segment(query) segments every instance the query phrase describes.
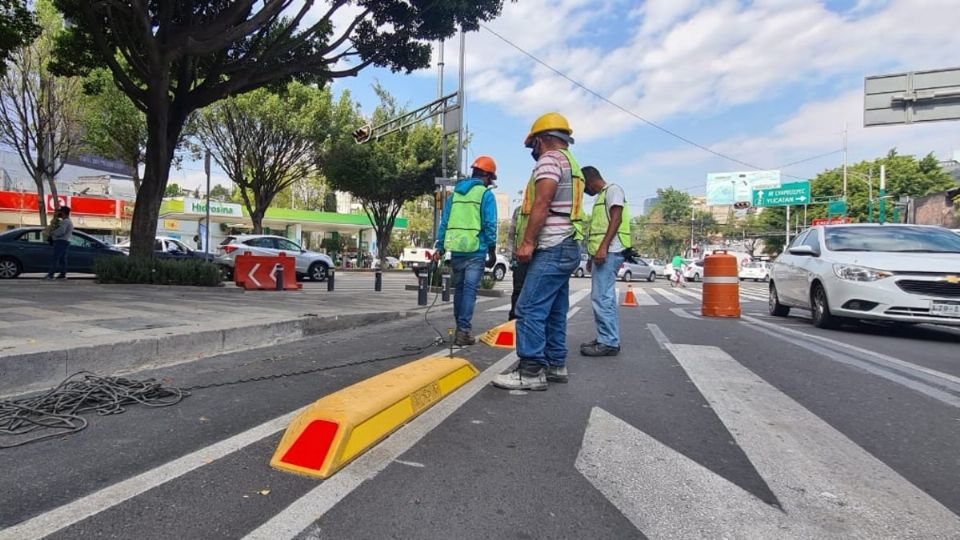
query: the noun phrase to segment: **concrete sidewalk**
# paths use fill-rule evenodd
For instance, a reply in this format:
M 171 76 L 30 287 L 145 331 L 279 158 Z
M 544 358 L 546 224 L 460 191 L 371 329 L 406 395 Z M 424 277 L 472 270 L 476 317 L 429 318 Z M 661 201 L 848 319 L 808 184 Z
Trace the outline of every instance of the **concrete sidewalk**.
M 306 284 L 301 291 L 244 291 L 230 285 L 220 288 L 100 285 L 91 280 L 54 281 L 24 280 L 0 281 L 0 395 L 19 394 L 54 386 L 72 373 L 87 370 L 102 374 L 129 372 L 153 366 L 174 364 L 232 351 L 262 347 L 348 327 L 390 321 L 422 313 L 425 308 L 417 306 L 417 293 L 404 291 L 402 285 L 415 281 L 411 272 L 410 276 L 395 276 L 381 293 L 372 291 L 372 278 L 362 291 L 338 274 L 336 291 L 328 292 L 325 284 Z M 433 309 L 446 309 L 450 304 L 439 301 Z

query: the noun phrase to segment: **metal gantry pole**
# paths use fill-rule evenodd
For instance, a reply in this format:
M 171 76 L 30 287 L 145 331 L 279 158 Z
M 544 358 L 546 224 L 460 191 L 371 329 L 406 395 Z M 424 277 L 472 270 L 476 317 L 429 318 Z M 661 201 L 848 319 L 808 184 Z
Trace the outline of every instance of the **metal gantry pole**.
M 465 75 L 464 71 L 465 53 L 465 33 L 461 25 L 460 32 L 458 78 L 458 101 L 460 121 L 458 126 L 457 141 L 457 169 L 458 173 L 463 172 L 465 177 L 466 165 L 463 158 L 463 151 L 464 131 L 463 127 L 465 119 L 464 96 L 464 83 Z
M 434 200 L 433 241 L 435 247 L 438 241 L 438 233 L 441 216 L 441 209 L 445 193 L 445 188 L 438 185 Z M 445 113 L 441 112 L 439 119 L 442 136 L 441 137 L 441 177 L 447 178 L 447 138 L 444 125 L 445 119 Z M 438 99 L 443 97 L 444 79 L 444 41 L 441 40 L 439 45 L 438 72 Z
M 886 220 L 886 208 L 885 204 L 886 186 L 885 164 L 880 166 L 880 176 L 879 199 L 879 223 L 884 224 Z
M 205 150 L 204 167 L 206 178 L 206 201 L 205 220 L 204 249 L 204 254 L 208 256 L 210 248 L 210 231 L 211 227 L 210 218 L 210 202 L 211 180 L 211 154 L 209 150 Z
M 843 140 L 843 152 L 844 156 L 843 169 L 843 197 L 844 203 L 847 203 L 848 183 L 848 133 L 847 122 L 844 123 Z

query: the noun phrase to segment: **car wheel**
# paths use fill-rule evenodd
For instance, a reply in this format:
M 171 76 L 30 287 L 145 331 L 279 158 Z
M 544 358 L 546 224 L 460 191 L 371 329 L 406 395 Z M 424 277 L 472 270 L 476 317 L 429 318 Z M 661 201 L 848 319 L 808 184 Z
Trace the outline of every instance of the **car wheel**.
M 233 268 L 225 265 L 221 265 L 220 268 L 222 276 L 225 281 L 232 281 L 234 278 L 233 273 Z
M 19 262 L 11 257 L 0 257 L 0 279 L 12 279 L 17 277 L 22 271 L 22 267 Z
M 821 284 L 815 283 L 812 289 L 811 294 L 812 323 L 818 328 L 829 329 L 838 327 L 840 323 L 839 319 L 831 314 L 829 304 L 825 290 Z
M 654 282 L 656 279 L 656 274 L 655 272 L 651 272 L 648 277 L 647 280 L 649 282 Z
M 316 262 L 311 264 L 308 270 L 308 275 L 310 279 L 314 281 L 321 282 L 326 280 L 328 275 L 328 267 L 325 263 L 321 262 Z
M 503 281 L 505 277 L 506 273 L 506 268 L 502 265 L 498 265 L 494 267 L 493 275 L 496 281 Z
M 578 267 L 574 274 L 575 277 L 579 278 L 583 278 L 585 274 L 583 269 Z
M 695 273 L 693 277 L 693 281 L 695 282 L 699 282 L 700 280 L 700 275 L 699 273 Z
M 771 283 L 769 288 L 768 305 L 769 313 L 774 316 L 785 317 L 789 315 L 790 307 L 780 304 L 777 289 L 775 284 Z
M 630 271 L 626 271 L 622 279 L 625 282 L 631 282 L 632 280 L 632 274 Z
M 763 282 L 769 282 L 769 275 L 764 275 L 764 277 L 762 279 Z

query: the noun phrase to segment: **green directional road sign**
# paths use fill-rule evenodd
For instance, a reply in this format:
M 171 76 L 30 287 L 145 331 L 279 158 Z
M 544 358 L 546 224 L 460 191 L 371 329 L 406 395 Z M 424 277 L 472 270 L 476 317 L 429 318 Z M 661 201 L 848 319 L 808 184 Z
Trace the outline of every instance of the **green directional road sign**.
M 842 215 L 846 214 L 847 209 L 845 200 L 837 200 L 835 201 L 830 201 L 828 205 L 828 215 Z
M 811 202 L 809 182 L 795 182 L 797 183 L 784 184 L 777 188 L 759 189 L 752 191 L 752 203 L 754 207 L 790 206 L 808 204 Z

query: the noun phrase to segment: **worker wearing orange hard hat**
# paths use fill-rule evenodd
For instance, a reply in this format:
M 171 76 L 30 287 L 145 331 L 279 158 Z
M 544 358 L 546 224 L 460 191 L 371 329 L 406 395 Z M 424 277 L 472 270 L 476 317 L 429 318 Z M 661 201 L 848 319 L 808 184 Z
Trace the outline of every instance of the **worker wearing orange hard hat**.
M 526 188 L 516 225 L 515 254 L 519 264 L 527 264 L 526 276 L 515 308 L 518 364 L 515 368 L 494 378 L 493 386 L 513 390 L 546 390 L 548 382 L 567 382 L 566 316 L 569 305 L 569 278 L 580 262 L 579 244 L 583 237 L 582 203 L 584 188 L 583 172 L 569 149 L 574 142 L 572 129 L 563 115 L 551 111 L 536 119 L 524 141 L 536 164 Z
M 453 193 L 446 202 L 438 231 L 435 257 L 438 261 L 442 253 L 449 251 L 451 255 L 452 283 L 454 290 L 454 316 L 456 321 L 455 346 L 466 346 L 475 344 L 475 338 L 471 335 L 473 314 L 478 288 L 484 273 L 485 266 L 493 268 L 496 260 L 497 214 L 495 197 L 490 189 L 497 177 L 495 160 L 482 154 L 473 161 L 471 177 L 460 180 L 456 185 Z

